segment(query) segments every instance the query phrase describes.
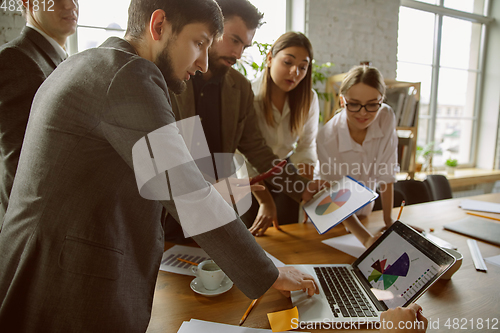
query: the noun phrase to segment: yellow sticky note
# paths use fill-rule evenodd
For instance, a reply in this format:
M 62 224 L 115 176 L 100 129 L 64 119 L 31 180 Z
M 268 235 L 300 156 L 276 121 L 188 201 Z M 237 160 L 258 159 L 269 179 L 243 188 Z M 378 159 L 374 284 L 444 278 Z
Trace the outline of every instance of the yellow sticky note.
M 298 320 L 299 316 L 297 307 L 287 310 L 272 313 L 268 313 L 268 317 L 272 331 L 273 332 L 279 332 L 288 331 L 292 329 L 296 329 L 299 322 Z

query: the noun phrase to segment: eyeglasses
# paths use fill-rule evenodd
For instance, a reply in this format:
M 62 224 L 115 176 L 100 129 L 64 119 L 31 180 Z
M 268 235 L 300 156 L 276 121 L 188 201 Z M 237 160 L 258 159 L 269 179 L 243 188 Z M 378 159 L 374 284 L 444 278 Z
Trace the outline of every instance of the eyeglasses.
M 344 103 L 346 107 L 347 110 L 351 112 L 358 112 L 364 107 L 367 112 L 377 112 L 380 108 L 382 104 L 381 102 L 375 103 L 369 103 L 364 105 L 359 103 L 347 103 L 347 102 L 344 97 Z

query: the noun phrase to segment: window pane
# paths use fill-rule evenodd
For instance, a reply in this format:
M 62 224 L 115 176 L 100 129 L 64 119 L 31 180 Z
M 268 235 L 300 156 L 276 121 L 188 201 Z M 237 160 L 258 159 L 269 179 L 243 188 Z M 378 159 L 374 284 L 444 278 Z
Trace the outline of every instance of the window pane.
M 264 13 L 263 21 L 265 22 L 256 32 L 253 41 L 255 42 L 272 44 L 276 39 L 286 32 L 286 0 L 249 0 L 260 12 Z M 249 62 L 255 62 L 260 65 L 264 61 L 264 56 L 260 54 L 259 50 L 257 46 L 253 46 L 246 49 L 242 57 L 242 63 Z M 248 73 L 247 78 L 252 79 L 259 74 L 256 72 L 247 65 L 244 65 Z
M 420 101 L 420 111 L 419 115 L 424 115 L 429 114 L 428 111 L 423 111 L 429 109 L 424 107 L 429 104 L 430 98 L 431 89 L 432 71 L 432 66 L 428 65 L 422 65 L 410 64 L 402 62 L 397 62 L 397 81 L 417 82 L 421 82 Z
M 447 118 L 445 119 L 437 119 L 436 124 L 436 132 L 435 141 L 438 148 L 442 150 L 442 155 L 434 155 L 433 160 L 433 166 L 443 166 L 447 158 L 457 159 L 459 164 L 463 164 L 470 163 L 470 152 L 472 136 L 473 121 L 470 119 L 455 119 Z M 455 110 L 451 107 L 451 112 L 459 112 L 459 110 Z
M 438 5 L 439 1 L 440 0 L 415 0 L 417 1 L 426 3 L 431 4 Z
M 477 23 L 473 23 L 458 19 L 447 17 L 443 17 L 443 29 L 441 51 L 441 66 L 465 69 L 477 69 L 479 61 L 479 50 L 481 25 Z
M 107 39 L 112 36 L 124 37 L 125 32 L 115 31 L 102 29 L 92 28 L 86 28 L 80 27 L 77 29 L 78 43 L 78 51 L 80 52 L 90 48 L 97 47 L 103 43 Z
M 444 2 L 444 6 L 449 8 L 458 10 L 471 13 L 479 14 L 483 14 L 484 12 L 484 0 L 445 0 Z
M 435 14 L 421 11 L 405 7 L 400 7 L 398 38 L 398 61 L 411 62 L 425 64 L 432 64 L 433 54 L 433 46 L 435 19 Z
M 128 11 L 128 7 L 131 1 L 115 0 L 85 0 L 79 2 L 80 6 L 79 11 L 79 17 L 78 24 L 81 25 L 103 27 L 103 28 L 110 27 L 124 29 L 127 27 Z
M 463 70 L 446 69 L 442 68 L 440 72 L 438 92 L 437 120 L 436 122 L 435 141 L 443 151 L 443 159 L 442 164 L 448 158 L 455 158 L 459 160 L 459 163 L 469 163 L 472 138 L 475 96 L 475 90 L 477 78 L 477 73 Z

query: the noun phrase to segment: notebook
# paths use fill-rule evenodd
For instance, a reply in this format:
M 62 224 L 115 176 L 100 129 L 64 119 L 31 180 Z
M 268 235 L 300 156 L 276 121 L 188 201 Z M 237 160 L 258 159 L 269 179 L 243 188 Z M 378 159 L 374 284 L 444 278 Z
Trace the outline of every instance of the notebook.
M 452 231 L 466 235 L 474 238 L 500 246 L 500 222 L 491 222 L 484 219 L 473 217 L 468 217 L 463 219 L 444 225 L 444 229 Z
M 414 302 L 455 262 L 455 258 L 413 229 L 400 221 L 396 221 L 382 236 L 351 265 L 340 264 L 324 265 L 292 265 L 298 269 L 315 277 L 319 283 L 320 294 L 309 297 L 302 291 L 292 292 L 292 304 L 298 308 L 300 322 L 372 322 L 380 320 L 380 314 L 389 308 L 394 308 L 398 306 L 406 306 Z M 350 289 L 357 289 L 354 295 L 350 295 Z
M 339 181 L 334 183 L 330 188 L 326 188 L 318 193 L 308 202 L 302 207 L 320 234 L 323 234 L 350 216 L 357 211 L 377 198 L 378 194 L 349 176 L 345 176 Z

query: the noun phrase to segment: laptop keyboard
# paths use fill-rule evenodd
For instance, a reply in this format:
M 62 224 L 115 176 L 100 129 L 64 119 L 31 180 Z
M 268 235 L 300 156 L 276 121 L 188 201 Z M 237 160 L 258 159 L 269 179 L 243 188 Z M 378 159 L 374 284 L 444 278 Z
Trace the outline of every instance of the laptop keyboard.
M 346 267 L 315 267 L 314 269 L 321 285 L 326 295 L 327 300 L 335 317 L 339 317 L 340 312 L 343 317 L 377 317 L 377 314 L 373 307 L 365 297 L 354 280 L 351 274 Z

